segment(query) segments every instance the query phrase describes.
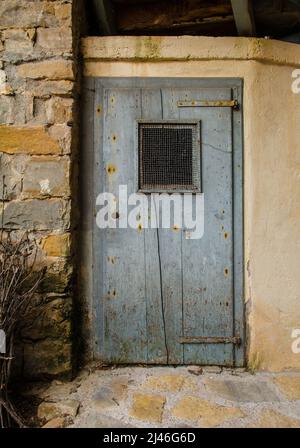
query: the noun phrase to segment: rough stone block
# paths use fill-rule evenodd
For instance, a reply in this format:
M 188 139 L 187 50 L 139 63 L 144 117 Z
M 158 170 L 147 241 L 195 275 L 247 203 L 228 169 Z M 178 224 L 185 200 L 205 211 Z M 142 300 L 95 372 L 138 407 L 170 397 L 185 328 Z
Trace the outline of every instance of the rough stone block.
M 55 13 L 55 17 L 57 18 L 59 24 L 69 28 L 72 24 L 72 5 L 69 3 L 56 3 L 54 9 Z
M 181 389 L 185 379 L 183 375 L 163 375 L 159 376 L 152 376 L 146 379 L 146 380 L 143 386 L 146 388 L 159 390 L 171 392 L 179 391 Z
M 38 417 L 47 421 L 49 421 L 55 418 L 64 417 L 72 417 L 72 418 L 76 417 L 80 404 L 78 400 L 70 399 L 65 401 L 61 402 L 54 403 L 46 402 L 41 403 L 38 408 Z
M 107 387 L 102 387 L 101 390 L 96 393 L 93 398 L 92 403 L 93 408 L 94 408 L 98 411 L 102 411 L 109 408 L 117 406 L 118 404 L 115 398 L 111 389 Z
M 54 418 L 49 421 L 44 425 L 41 427 L 45 429 L 52 428 L 50 429 L 59 428 L 63 428 L 65 425 L 65 419 L 60 417 L 56 417 L 58 418 Z
M 0 88 L 2 84 L 6 82 L 6 74 L 4 70 L 0 70 Z
M 9 95 L 13 94 L 13 90 L 11 86 L 5 81 L 7 81 L 7 77 L 6 72 L 2 69 L 0 69 L 0 95 Z M 0 114 L 5 114 L 6 110 L 5 111 L 5 106 L 4 104 L 0 104 Z
M 33 99 L 32 95 L 28 92 L 24 91 L 22 94 L 18 93 L 19 94 L 14 95 L 13 123 L 16 128 L 18 127 L 22 128 L 25 124 L 28 129 L 33 128 L 38 128 L 34 123 L 29 124 L 33 117 Z
M 32 108 L 30 116 L 28 116 L 26 122 L 30 125 L 43 125 L 47 124 L 46 114 L 45 109 L 45 99 L 32 97 Z
M 12 154 L 16 153 L 31 154 L 57 154 L 61 152 L 61 149 L 59 143 L 49 135 L 44 127 L 24 127 L 6 126 L 2 125 L 0 128 L 0 151 L 3 152 Z
M 1 174 L 0 179 L 0 199 L 11 200 L 18 198 L 20 196 L 22 188 L 23 177 L 26 164 L 31 156 L 23 155 L 11 155 L 3 153 L 0 153 L 0 170 Z
M 26 91 L 31 92 L 33 97 L 44 98 L 42 97 L 48 98 L 52 95 L 56 95 L 71 96 L 74 85 L 73 81 L 65 80 L 33 80 L 28 78 L 26 81 Z
M 55 158 L 39 156 L 33 156 L 28 161 L 25 167 L 24 173 L 23 188 L 22 196 L 27 198 L 29 197 L 33 198 L 38 197 L 53 196 L 57 197 L 62 196 L 66 197 L 70 195 L 69 180 L 69 161 L 65 158 Z
M 199 366 L 195 365 L 196 366 L 189 366 L 188 371 L 191 374 L 197 376 L 199 376 L 203 374 L 203 368 Z
M 77 384 L 73 382 L 53 380 L 50 386 L 36 391 L 34 395 L 43 400 L 44 401 L 61 401 L 65 400 L 65 397 L 71 395 L 69 394 L 75 393 L 78 389 L 78 382 Z
M 293 418 L 289 417 L 271 409 L 263 410 L 259 416 L 258 421 L 254 422 L 246 427 L 253 428 L 300 428 L 300 420 Z
M 280 401 L 278 397 L 271 387 L 264 381 L 248 381 L 248 382 L 236 380 L 215 380 L 207 379 L 205 382 L 212 391 L 218 394 L 224 398 L 232 401 L 243 402 L 275 402 Z
M 19 77 L 37 79 L 67 80 L 74 80 L 74 75 L 73 70 L 72 61 L 60 59 L 61 60 L 50 60 L 38 62 L 30 62 L 22 64 L 17 67 L 17 74 Z
M 15 102 L 13 97 L 4 95 L 0 95 L 0 125 L 10 124 L 14 123 L 14 106 Z M 0 130 L 0 139 L 1 139 L 1 128 Z M 5 88 L 5 84 L 1 87 Z M 0 149 L 2 145 L 1 146 L 1 141 L 0 142 Z
M 4 41 L 4 50 L 2 56 L 3 60 L 8 62 L 15 63 L 32 59 L 34 51 L 33 41 L 30 32 L 29 34 L 26 30 L 17 28 L 18 29 L 10 29 L 4 30 L 2 34 Z
M 70 340 L 71 336 L 71 324 L 72 302 L 70 297 L 60 296 L 47 303 L 42 303 L 37 306 L 33 306 L 30 312 L 30 319 L 22 327 L 20 333 L 22 339 L 27 339 L 31 341 L 37 341 L 44 340 L 48 338 L 55 338 L 67 340 Z
M 130 413 L 134 418 L 150 422 L 162 422 L 162 416 L 165 403 L 165 397 L 158 395 L 154 395 L 135 393 L 133 396 L 133 402 L 132 407 Z
M 96 413 L 90 415 L 89 419 L 85 420 L 84 421 L 80 423 L 80 428 L 106 428 L 104 429 L 113 428 L 133 428 L 134 426 L 125 423 L 121 420 L 105 415 Z
M 59 377 L 70 377 L 72 370 L 72 344 L 60 339 L 46 339 L 46 340 L 29 343 L 24 343 L 24 364 L 23 373 L 25 378 L 30 378 L 32 379 L 52 376 Z
M 28 28 L 40 26 L 45 27 L 57 26 L 66 22 L 67 18 L 66 15 L 71 12 L 69 8 L 65 10 L 65 14 L 58 14 L 57 9 L 60 10 L 55 6 L 55 2 L 43 1 L 12 0 L 2 0 L 0 3 L 0 14 L 1 20 L 0 29 L 11 28 Z
M 207 366 L 203 367 L 203 373 L 206 374 L 220 374 L 222 372 L 222 368 L 218 366 Z
M 49 136 L 58 142 L 62 150 L 63 154 L 70 154 L 71 150 L 72 136 L 72 128 L 69 126 L 65 124 L 55 124 L 48 129 Z
M 127 394 L 128 386 L 128 379 L 129 378 L 120 376 L 121 377 L 113 378 L 109 385 L 113 393 L 113 397 L 118 401 L 126 398 Z
M 296 376 L 284 375 L 282 376 L 278 376 L 274 378 L 274 382 L 279 388 L 281 392 L 285 395 L 288 400 L 300 400 L 300 375 Z
M 72 108 L 73 104 L 73 100 L 69 98 L 52 97 L 48 102 L 47 100 L 46 109 L 46 113 L 47 123 L 51 123 L 51 124 L 55 123 L 60 124 L 71 123 L 73 120 Z
M 200 427 L 213 427 L 221 425 L 224 422 L 229 419 L 244 417 L 244 413 L 238 408 L 221 406 L 199 398 L 190 396 L 192 397 L 184 397 L 177 402 L 171 412 L 173 416 L 185 420 L 198 421 L 201 419 Z
M 42 246 L 43 251 L 45 251 L 46 255 L 53 257 L 66 257 L 70 255 L 70 233 L 65 233 L 67 234 L 50 235 L 43 239 Z
M 12 88 L 10 84 L 6 83 L 4 83 L 0 88 L 0 95 L 13 95 L 14 93 Z
M 28 45 L 27 50 L 28 50 L 33 47 L 33 39 L 35 31 L 34 27 L 29 30 L 23 29 L 25 28 L 13 27 L 15 28 L 10 28 L 2 30 L 2 38 L 9 49 L 11 42 L 8 41 L 17 42 L 19 42 L 21 46 L 22 45 Z M 14 46 L 13 49 L 15 50 L 17 47 Z
M 72 53 L 72 30 L 68 26 L 63 28 L 38 28 L 37 30 L 36 45 L 41 48 L 52 54 L 55 53 L 67 52 Z
M 92 403 L 93 407 L 101 412 L 104 409 L 114 407 L 119 405 L 119 402 L 125 398 L 127 394 L 128 384 L 128 379 L 123 377 L 119 377 L 114 379 L 106 386 L 102 386 L 99 391 L 97 391 L 93 398 Z
M 33 200 L 19 201 L 12 201 L 5 204 L 4 211 L 4 227 L 9 229 L 32 230 L 52 230 L 59 229 L 66 230 L 70 228 L 70 205 L 69 201 L 57 199 L 42 200 L 32 199 Z
M 39 287 L 39 290 L 44 293 L 49 292 L 63 293 L 69 291 L 71 284 L 73 272 L 72 266 L 67 258 L 58 258 L 55 262 L 50 264 L 47 268 L 46 274 Z

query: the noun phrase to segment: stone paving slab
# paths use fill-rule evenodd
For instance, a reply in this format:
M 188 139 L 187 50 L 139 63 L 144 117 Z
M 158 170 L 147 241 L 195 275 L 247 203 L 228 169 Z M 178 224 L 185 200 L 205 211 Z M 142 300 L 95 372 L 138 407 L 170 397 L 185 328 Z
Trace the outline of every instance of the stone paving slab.
M 274 382 L 279 388 L 281 392 L 285 395 L 288 400 L 300 400 L 300 376 L 288 376 L 284 375 L 286 376 L 277 376 L 274 378 Z
M 300 420 L 293 418 L 289 417 L 271 409 L 267 409 L 262 411 L 257 421 L 248 425 L 247 428 L 300 428 Z
M 270 402 L 279 401 L 280 399 L 274 390 L 271 383 L 270 386 L 267 381 L 263 380 L 249 380 L 246 382 L 242 380 L 221 379 L 216 380 L 214 379 L 210 379 L 205 382 L 212 391 L 225 398 L 231 401 L 242 402 L 251 402 L 255 403 L 260 402 Z
M 228 420 L 235 418 L 240 418 L 245 416 L 241 409 L 234 407 L 219 406 L 209 401 L 200 399 L 200 398 L 192 396 L 186 396 L 177 401 L 171 412 L 172 415 L 182 420 L 192 421 L 196 426 L 207 427 L 212 427 L 217 426 Z
M 240 369 L 200 368 L 188 366 L 184 367 L 123 367 L 111 369 L 86 368 L 72 383 L 53 382 L 47 391 L 43 390 L 41 394 L 44 401 L 41 405 L 41 411 L 46 408 L 48 421 L 58 416 L 66 418 L 67 423 L 72 419 L 71 427 L 116 428 L 138 427 L 145 428 L 242 427 L 258 428 L 269 427 L 300 427 L 300 373 L 284 373 L 279 374 L 263 373 L 251 374 Z M 69 415 L 67 406 L 59 413 L 53 403 L 64 400 L 80 404 L 75 415 L 74 406 Z M 50 414 L 54 408 L 54 416 Z
M 162 420 L 163 410 L 166 400 L 165 396 L 149 394 L 133 393 L 133 402 L 130 411 L 130 415 L 135 418 L 139 420 L 151 422 L 161 422 Z

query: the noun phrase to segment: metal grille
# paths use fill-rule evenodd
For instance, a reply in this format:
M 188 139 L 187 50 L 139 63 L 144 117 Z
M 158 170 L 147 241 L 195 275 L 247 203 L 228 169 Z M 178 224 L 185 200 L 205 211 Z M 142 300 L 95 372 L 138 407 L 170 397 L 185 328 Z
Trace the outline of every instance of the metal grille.
M 200 184 L 200 151 L 197 136 L 197 132 L 198 124 L 158 123 L 139 123 L 139 190 L 169 190 L 173 191 L 184 190 L 199 190 Z

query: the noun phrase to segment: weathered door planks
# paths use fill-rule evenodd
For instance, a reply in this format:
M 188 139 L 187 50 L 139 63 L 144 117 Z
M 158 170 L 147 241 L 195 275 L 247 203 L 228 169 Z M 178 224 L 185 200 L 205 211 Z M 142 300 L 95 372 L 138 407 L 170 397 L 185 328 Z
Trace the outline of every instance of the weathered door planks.
M 240 106 L 242 85 L 241 80 L 153 79 L 96 79 L 94 110 L 99 103 L 103 109 L 103 116 L 94 121 L 94 157 L 102 166 L 95 165 L 94 198 L 100 193 L 99 188 L 117 194 L 119 184 L 128 184 L 128 194 L 136 191 L 136 174 L 135 121 L 139 119 L 174 119 L 178 120 L 195 119 L 201 121 L 202 185 L 205 196 L 205 233 L 201 240 L 185 240 L 184 230 L 172 229 L 112 229 L 100 230 L 95 226 L 93 231 L 94 261 L 94 315 L 97 347 L 94 354 L 105 361 L 123 363 L 198 364 L 243 365 L 244 357 L 242 232 L 242 123 L 241 110 L 235 111 L 228 107 L 192 107 L 178 108 L 178 101 L 191 99 L 216 101 L 221 100 L 238 99 Z M 241 347 L 231 344 L 181 344 L 181 337 L 230 337 L 239 335 L 242 339 Z M 95 179 L 99 175 L 103 179 L 102 184 Z
M 183 240 L 183 264 L 185 284 L 183 289 L 184 301 L 184 335 L 193 336 L 208 336 L 213 337 L 219 335 L 229 337 L 233 335 L 233 267 L 232 212 L 233 214 L 232 190 L 232 108 L 212 108 L 200 109 L 196 107 L 190 110 L 186 108 L 181 110 L 181 117 L 199 117 L 201 121 L 203 187 L 205 202 L 205 215 L 204 236 L 196 245 L 190 240 Z M 201 344 L 195 345 L 185 344 L 185 363 L 196 363 L 198 358 L 203 359 L 205 364 L 214 364 L 233 365 L 233 347 L 227 344 Z M 230 98 L 232 92 L 217 92 L 217 97 L 221 99 Z M 190 90 L 187 94 L 192 99 L 196 93 Z M 211 98 L 212 94 L 206 93 L 207 97 Z M 198 93 L 197 98 L 202 98 Z
M 104 244 L 102 260 L 104 267 L 104 275 L 102 297 L 104 304 L 104 341 L 105 351 L 113 362 L 145 362 L 147 358 L 147 332 L 146 317 L 144 259 L 144 234 L 132 229 L 104 229 L 103 234 Z M 141 117 L 141 99 L 139 90 L 123 89 L 105 89 L 104 93 L 103 156 L 104 190 L 118 196 L 119 185 L 127 185 L 129 194 L 133 193 L 135 188 L 134 157 L 134 133 L 133 124 L 135 119 Z
M 147 362 L 155 364 L 160 364 L 168 363 L 170 359 L 169 334 L 167 327 L 166 296 L 166 292 L 164 286 L 164 274 L 162 270 L 162 250 L 160 236 L 160 230 L 145 229 L 144 233 L 145 245 L 145 281 L 146 285 L 145 294 L 145 299 L 147 304 L 148 342 Z M 142 101 L 142 118 L 152 120 L 162 120 L 162 94 L 161 89 L 141 89 Z

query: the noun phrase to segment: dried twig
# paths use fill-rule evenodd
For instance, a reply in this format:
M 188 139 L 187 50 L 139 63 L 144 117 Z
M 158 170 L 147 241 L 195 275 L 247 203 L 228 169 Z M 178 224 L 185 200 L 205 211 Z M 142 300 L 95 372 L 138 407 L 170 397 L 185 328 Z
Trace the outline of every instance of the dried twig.
M 8 386 L 10 378 L 11 366 L 14 359 L 14 338 L 17 326 L 23 321 L 34 294 L 44 274 L 45 270 L 35 271 L 35 265 L 38 248 L 36 242 L 30 239 L 28 232 L 24 232 L 21 238 L 16 241 L 12 240 L 10 233 L 5 233 L 3 228 L 4 220 L 3 216 L 4 212 L 5 182 L 3 178 L 3 186 L 0 239 L 0 330 L 3 330 L 6 338 L 6 353 L 2 353 L 0 357 L 0 428 L 10 427 L 14 426 L 25 427 L 24 423 L 19 416 L 10 399 L 8 390 Z

